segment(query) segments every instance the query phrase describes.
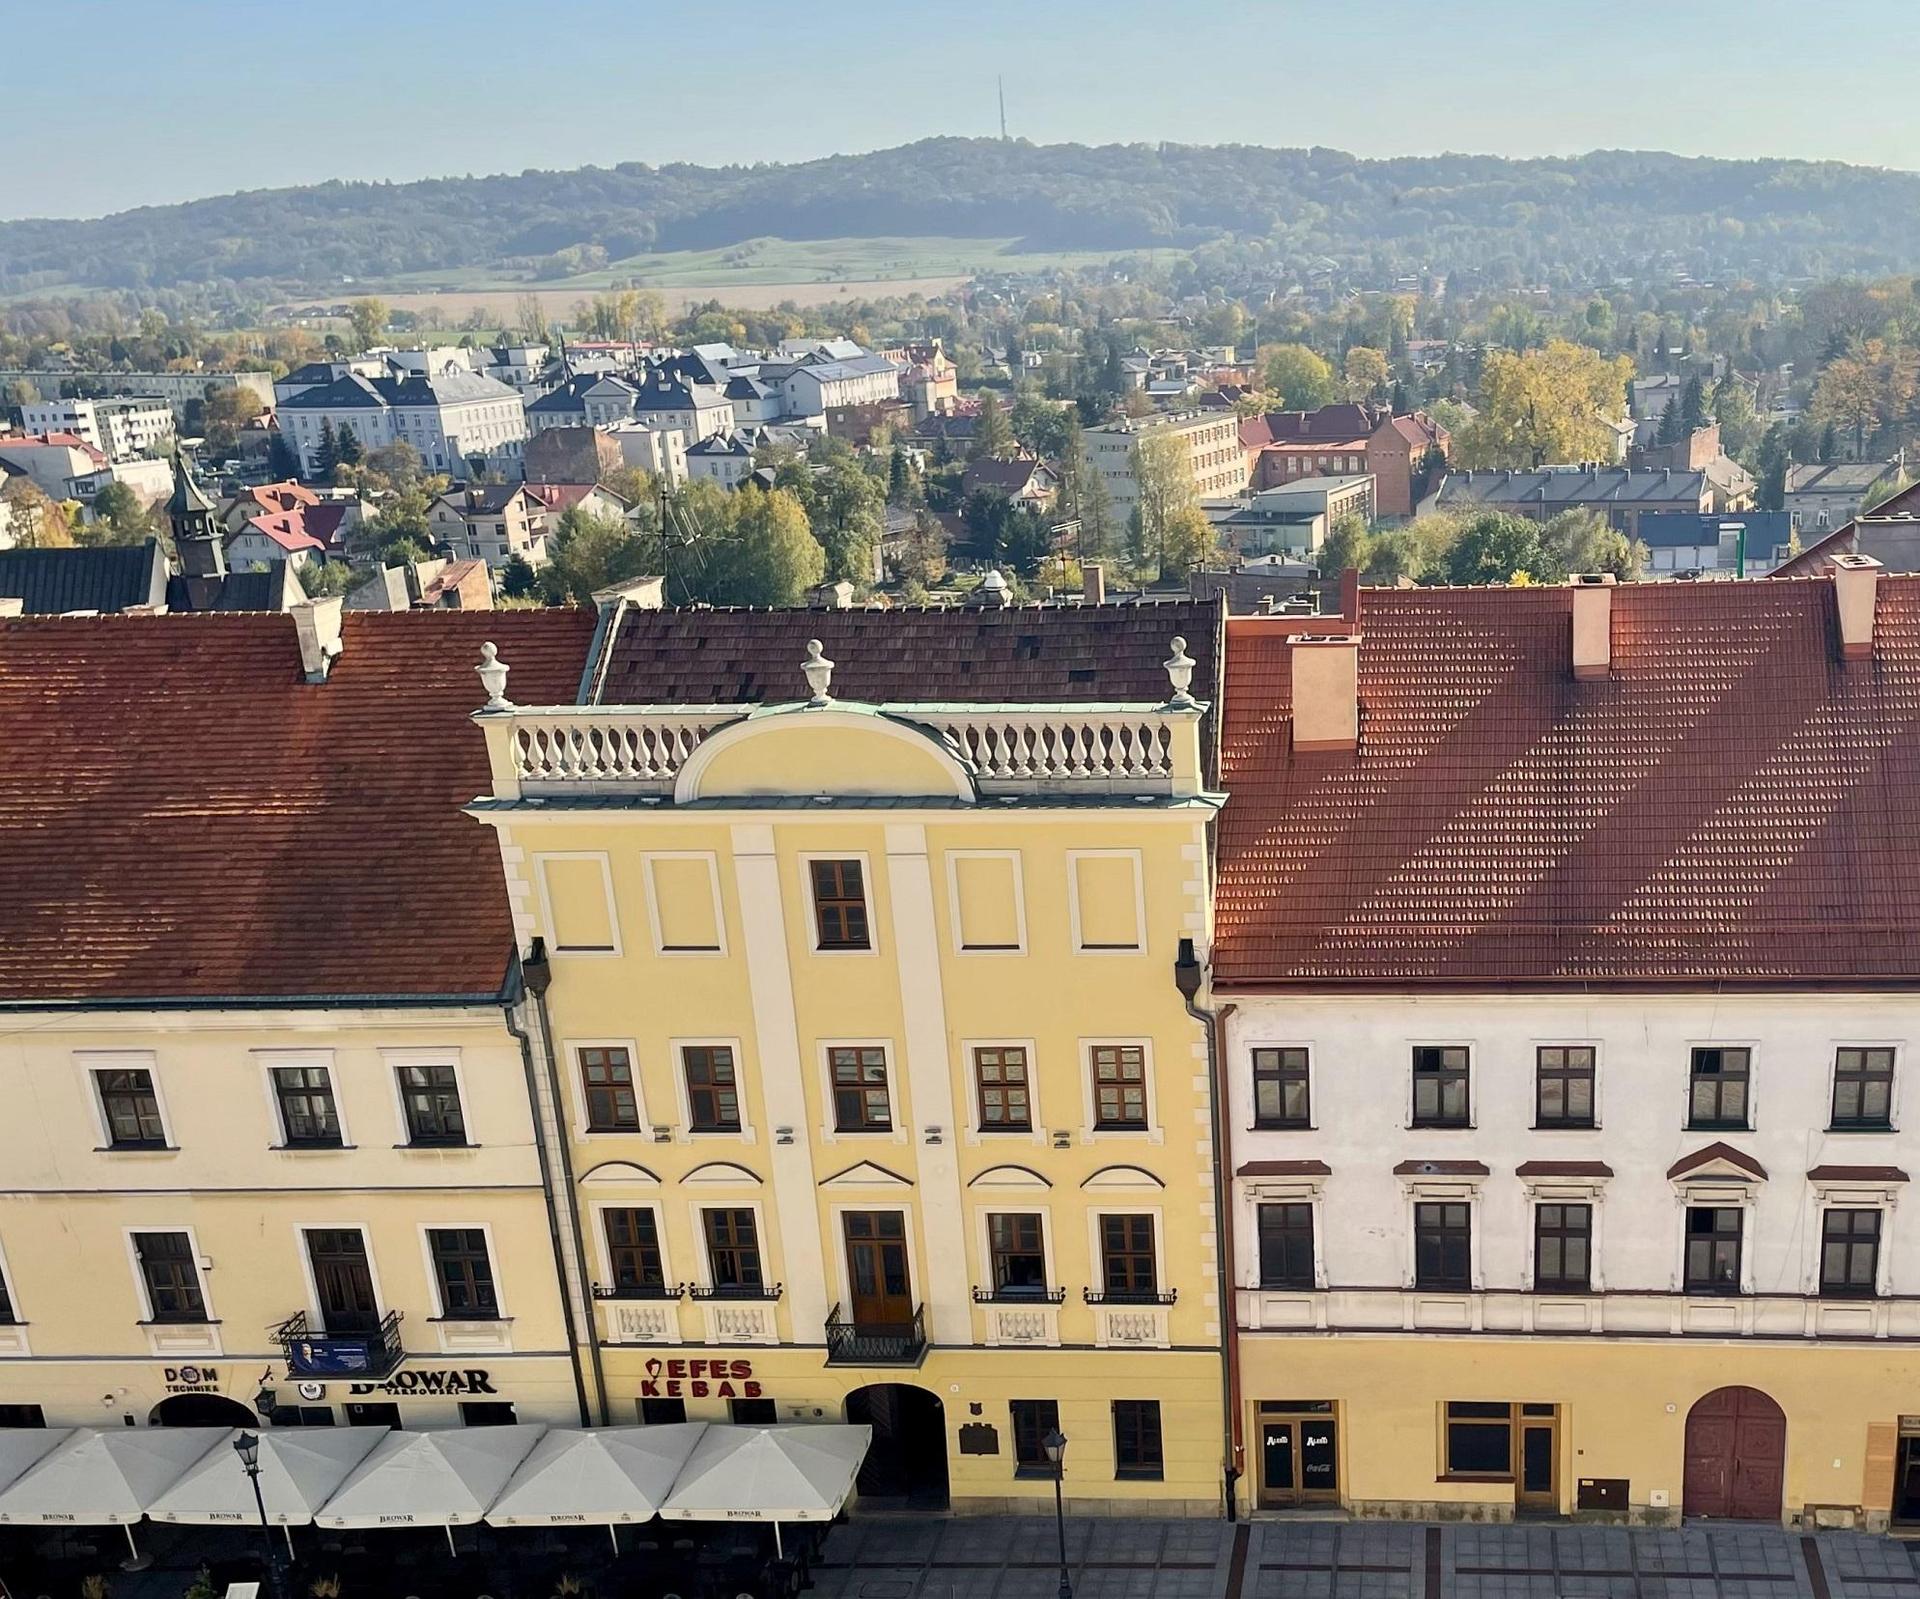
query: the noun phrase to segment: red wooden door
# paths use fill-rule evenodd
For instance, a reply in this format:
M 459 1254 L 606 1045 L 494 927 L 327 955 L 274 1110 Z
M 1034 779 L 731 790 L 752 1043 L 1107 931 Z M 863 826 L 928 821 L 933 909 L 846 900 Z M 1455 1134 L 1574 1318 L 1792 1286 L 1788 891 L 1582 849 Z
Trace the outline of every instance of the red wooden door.
M 1784 1478 L 1786 1422 L 1780 1407 L 1767 1395 L 1747 1387 L 1726 1387 L 1703 1396 L 1690 1410 L 1686 1426 L 1682 1511 L 1689 1516 L 1777 1521 L 1781 1513 Z

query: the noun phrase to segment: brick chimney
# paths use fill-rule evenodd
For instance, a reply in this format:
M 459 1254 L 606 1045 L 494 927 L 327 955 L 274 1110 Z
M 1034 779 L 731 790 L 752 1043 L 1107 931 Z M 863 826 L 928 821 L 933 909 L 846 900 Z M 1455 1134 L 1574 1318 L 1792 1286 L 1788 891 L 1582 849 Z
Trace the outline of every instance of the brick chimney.
M 1603 679 L 1611 674 L 1611 613 L 1615 576 L 1609 573 L 1575 575 L 1569 580 L 1572 592 L 1571 653 L 1573 675 L 1576 680 Z
M 1874 635 L 1878 576 L 1884 564 L 1872 557 L 1859 554 L 1839 554 L 1830 557 L 1843 660 L 1863 660 L 1871 657 Z
M 303 601 L 291 607 L 305 678 L 308 683 L 325 682 L 334 660 L 342 653 L 342 597 L 329 597 Z
M 1105 602 L 1105 571 L 1103 563 L 1098 562 L 1083 563 L 1083 602 L 1088 605 L 1099 605 Z
M 1357 667 L 1360 638 L 1359 634 L 1327 635 L 1302 633 L 1288 637 L 1292 689 L 1292 734 L 1294 754 L 1357 749 L 1359 726 Z

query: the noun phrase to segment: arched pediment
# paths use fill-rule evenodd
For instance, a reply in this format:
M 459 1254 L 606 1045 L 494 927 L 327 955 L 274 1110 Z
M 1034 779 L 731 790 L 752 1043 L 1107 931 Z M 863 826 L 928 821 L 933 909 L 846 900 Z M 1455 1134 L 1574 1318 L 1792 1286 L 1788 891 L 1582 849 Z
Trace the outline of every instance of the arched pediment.
M 631 1162 L 609 1159 L 582 1173 L 578 1180 L 581 1185 L 594 1184 L 650 1185 L 657 1186 L 660 1180 L 655 1172 Z
M 969 1181 L 968 1187 L 1000 1191 L 1044 1191 L 1051 1188 L 1051 1182 L 1033 1168 L 1012 1164 L 1001 1164 L 983 1170 Z
M 972 802 L 976 796 L 972 776 L 950 747 L 929 730 L 868 706 L 834 705 L 815 707 L 803 703 L 760 708 L 703 739 L 681 766 L 674 788 L 674 802 L 800 795 L 956 799 Z
M 1165 1183 L 1154 1174 L 1139 1166 L 1126 1164 L 1116 1164 L 1100 1168 L 1081 1183 L 1082 1189 L 1132 1189 L 1165 1189 Z
M 733 1162 L 711 1161 L 692 1169 L 679 1180 L 682 1186 L 761 1186 L 764 1180 L 750 1169 Z

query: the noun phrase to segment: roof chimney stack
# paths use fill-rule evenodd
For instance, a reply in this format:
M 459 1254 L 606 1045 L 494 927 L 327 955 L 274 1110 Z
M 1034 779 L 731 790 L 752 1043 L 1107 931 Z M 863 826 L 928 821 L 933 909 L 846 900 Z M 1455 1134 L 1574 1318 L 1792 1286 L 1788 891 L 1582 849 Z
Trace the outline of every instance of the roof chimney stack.
M 1088 562 L 1083 564 L 1083 603 L 1096 606 L 1105 603 L 1105 566 L 1099 562 Z
M 1572 667 L 1575 680 L 1603 679 L 1611 674 L 1611 616 L 1613 592 L 1616 580 L 1613 573 L 1575 574 L 1569 581 L 1572 592 Z
M 306 682 L 318 684 L 326 680 L 334 661 L 342 652 L 342 597 L 334 597 L 304 600 L 291 607 Z
M 1878 576 L 1884 564 L 1872 557 L 1859 554 L 1839 554 L 1830 557 L 1841 642 L 1842 660 L 1863 660 L 1871 657 L 1874 637 Z
M 1292 746 L 1295 754 L 1323 751 L 1348 751 L 1357 749 L 1359 726 L 1357 667 L 1360 638 L 1357 633 L 1344 635 L 1293 634 L 1288 640 L 1292 688 Z

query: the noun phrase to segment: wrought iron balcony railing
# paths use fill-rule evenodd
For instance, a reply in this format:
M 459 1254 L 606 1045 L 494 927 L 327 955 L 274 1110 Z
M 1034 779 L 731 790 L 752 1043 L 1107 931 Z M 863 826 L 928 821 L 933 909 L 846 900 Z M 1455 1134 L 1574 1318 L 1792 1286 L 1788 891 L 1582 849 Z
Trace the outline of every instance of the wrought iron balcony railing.
M 302 1310 L 279 1325 L 271 1335 L 281 1345 L 289 1377 L 347 1377 L 380 1378 L 392 1372 L 406 1358 L 399 1331 L 401 1312 L 391 1311 L 373 1329 L 347 1332 L 316 1331 L 309 1326 L 306 1313 Z
M 927 1349 L 924 1306 L 916 1306 L 911 1321 L 900 1323 L 860 1322 L 843 1316 L 837 1303 L 830 1312 L 825 1329 L 828 1365 L 919 1365 Z
M 1003 1286 L 996 1288 L 984 1288 L 976 1286 L 971 1293 L 976 1304 L 1043 1305 L 1060 1305 L 1065 1301 L 1066 1288 Z

